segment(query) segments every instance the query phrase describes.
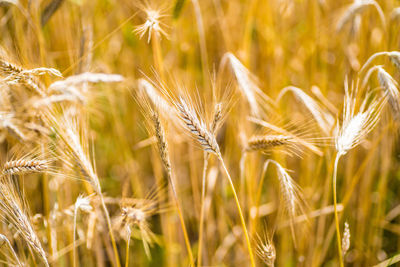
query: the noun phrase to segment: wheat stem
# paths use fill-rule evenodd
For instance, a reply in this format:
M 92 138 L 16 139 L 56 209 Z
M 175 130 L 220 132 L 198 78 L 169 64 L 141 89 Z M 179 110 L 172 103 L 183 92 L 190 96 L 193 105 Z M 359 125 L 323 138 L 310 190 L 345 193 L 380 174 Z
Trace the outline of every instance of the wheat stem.
M 251 246 L 251 244 L 246 225 L 239 201 L 233 182 L 222 157 L 219 153 L 218 158 L 220 161 L 228 180 L 232 191 L 234 196 L 235 202 L 237 207 L 241 222 L 242 229 L 244 233 L 248 250 L 251 263 L 251 266 L 253 267 L 257 266 L 255 264 L 253 252 Z
M 163 62 L 160 44 L 160 39 L 158 35 L 153 30 L 152 34 L 152 38 L 151 40 L 153 53 L 153 57 L 154 63 L 159 74 L 162 80 L 163 80 L 164 76 L 164 71 Z
M 197 259 L 198 257 L 197 266 L 199 267 L 201 266 L 202 256 L 203 237 L 204 227 L 204 211 L 206 184 L 206 179 L 208 164 L 209 157 L 210 153 L 204 152 L 204 162 L 203 167 L 202 182 L 201 203 L 201 209 L 199 227 L 199 235 L 198 248 L 198 252 Z
M 77 266 L 76 251 L 76 234 L 77 216 L 78 208 L 76 205 L 74 211 L 74 215 L 73 232 L 73 263 L 73 267 L 75 267 Z
M 121 267 L 118 251 L 116 244 L 116 243 L 112 229 L 112 227 L 110 217 L 105 203 L 104 198 L 101 192 L 98 192 L 98 194 L 100 198 L 102 207 L 104 211 L 106 220 L 109 230 L 110 237 L 115 257 L 115 262 L 117 267 Z
M 48 174 L 45 172 L 43 175 L 42 185 L 43 195 L 43 201 L 44 211 L 46 223 L 46 235 L 48 239 L 49 248 L 49 252 L 50 256 L 53 256 L 54 251 L 52 246 L 53 242 L 53 237 L 51 231 L 52 231 L 49 219 L 50 213 L 50 208 L 49 189 L 49 181 Z
M 256 200 L 255 205 L 256 209 L 256 213 L 253 219 L 253 223 L 251 231 L 252 234 L 257 228 L 257 223 L 258 221 L 260 208 L 259 207 L 262 193 L 262 189 L 264 184 L 264 182 L 266 175 L 267 168 L 269 164 L 270 161 L 268 159 L 264 164 L 263 169 L 260 180 L 258 184 L 258 188 L 256 194 Z
M 335 223 L 336 227 L 337 241 L 338 250 L 340 265 L 342 267 L 344 266 L 343 263 L 342 253 L 341 240 L 339 224 L 339 220 L 337 210 L 337 194 L 336 189 L 337 171 L 338 163 L 340 158 L 340 154 L 337 154 L 335 159 L 333 175 L 333 193 L 334 209 Z
M 181 209 L 180 203 L 178 199 L 177 192 L 175 187 L 175 183 L 173 181 L 171 168 L 167 169 L 167 173 L 168 179 L 170 183 L 174 199 L 177 209 L 180 222 L 184 237 L 184 239 L 187 250 L 189 257 L 190 262 L 190 266 L 195 266 L 192 252 L 190 243 L 187 232 L 182 212 L 182 207 Z
M 204 26 L 200 7 L 199 2 L 198 0 L 192 0 L 193 7 L 196 21 L 199 39 L 200 52 L 202 68 L 204 86 L 206 86 L 209 79 L 207 79 L 207 75 L 209 71 L 208 68 L 208 61 L 207 48 L 206 44 Z
M 127 239 L 126 244 L 126 256 L 125 263 L 125 267 L 128 267 L 129 265 L 129 253 L 130 239 L 130 235 Z

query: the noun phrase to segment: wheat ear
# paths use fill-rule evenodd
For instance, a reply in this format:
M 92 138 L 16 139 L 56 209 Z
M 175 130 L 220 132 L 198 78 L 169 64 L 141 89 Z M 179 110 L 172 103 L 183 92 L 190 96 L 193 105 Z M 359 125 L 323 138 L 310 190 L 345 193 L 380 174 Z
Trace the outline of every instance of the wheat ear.
M 198 243 L 197 266 L 199 267 L 201 266 L 202 258 L 203 239 L 204 225 L 205 200 L 206 186 L 206 178 L 210 153 L 204 151 L 203 160 L 202 184 L 201 200 L 201 204 L 199 233 Z M 213 119 L 211 125 L 211 131 L 215 134 L 218 128 L 218 126 L 222 119 L 222 103 L 217 103 L 214 108 L 214 112 Z
M 240 219 L 243 232 L 245 236 L 248 251 L 252 267 L 256 267 L 250 240 L 245 221 L 240 204 L 233 182 L 224 162 L 217 142 L 214 135 L 208 130 L 205 123 L 197 117 L 197 114 L 190 108 L 189 108 L 184 99 L 180 97 L 180 102 L 176 103 L 175 104 L 178 110 L 179 110 L 180 116 L 187 128 L 197 140 L 201 145 L 204 151 L 216 154 L 222 166 L 230 185 L 231 189 L 233 193 Z
M 345 256 L 348 251 L 350 247 L 350 239 L 351 235 L 350 232 L 349 225 L 346 221 L 344 224 L 343 238 L 342 241 L 342 248 L 343 256 Z
M 56 132 L 64 144 L 66 149 L 60 152 L 68 157 L 73 159 L 75 163 L 79 168 L 83 176 L 91 185 L 93 189 L 100 198 L 101 206 L 103 210 L 108 228 L 115 258 L 115 265 L 119 267 L 121 266 L 117 247 L 112 227 L 110 216 L 104 200 L 104 197 L 101 190 L 100 182 L 89 156 L 82 143 L 79 132 L 77 130 L 77 123 L 69 118 L 58 119 L 51 113 L 47 114 L 48 124 L 53 125 Z
M 246 151 L 258 151 L 267 150 L 276 147 L 280 146 L 293 144 L 293 137 L 289 136 L 281 135 L 265 135 L 263 136 L 255 136 L 250 139 L 247 145 Z
M 29 160 L 21 159 L 19 160 L 15 160 L 6 162 L 4 165 L 3 169 L 3 173 L 8 174 L 13 174 L 11 175 L 19 174 L 35 172 L 40 172 L 47 169 L 48 167 L 48 162 L 44 160 Z
M 194 262 L 191 248 L 184 220 L 181 206 L 178 197 L 177 192 L 173 178 L 171 165 L 169 156 L 168 145 L 166 138 L 165 132 L 163 127 L 159 116 L 157 112 L 153 111 L 152 118 L 154 125 L 156 136 L 157 137 L 160 156 L 167 174 L 168 179 L 171 186 L 172 191 L 174 199 L 177 209 L 180 221 L 181 227 L 183 232 L 185 243 L 189 257 L 191 266 L 194 266 Z
M 205 151 L 216 154 L 216 155 L 220 154 L 220 150 L 215 138 L 208 130 L 205 123 L 202 121 L 200 121 L 195 113 L 186 103 L 182 97 L 176 105 L 179 112 L 180 117 L 184 122 L 186 126 L 193 135 L 202 146 Z
M 22 200 L 20 198 L 20 194 L 16 192 L 14 186 L 8 177 L 3 177 L 0 186 L 0 209 L 4 212 L 11 223 L 21 235 L 30 247 L 38 254 L 45 265 L 49 266 L 47 259 L 46 254 L 36 233 L 35 232 L 27 214 L 26 213 L 23 208 Z

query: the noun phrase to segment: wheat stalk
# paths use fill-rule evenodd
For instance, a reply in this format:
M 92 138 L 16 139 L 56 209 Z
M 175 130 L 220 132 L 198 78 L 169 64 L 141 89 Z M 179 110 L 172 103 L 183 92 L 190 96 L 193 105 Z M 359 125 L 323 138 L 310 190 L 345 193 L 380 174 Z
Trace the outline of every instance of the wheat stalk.
M 255 267 L 255 263 L 252 249 L 249 236 L 246 225 L 245 221 L 237 194 L 231 177 L 220 152 L 219 147 L 214 135 L 207 129 L 204 121 L 199 119 L 197 115 L 187 104 L 185 100 L 181 97 L 179 97 L 179 102 L 174 103 L 179 112 L 181 118 L 185 124 L 187 128 L 200 144 L 205 152 L 209 152 L 215 154 L 218 158 L 221 163 L 229 183 L 234 196 L 235 202 L 239 215 L 249 254 L 251 265 L 253 267 Z
M 115 258 L 115 263 L 117 267 L 120 267 L 120 263 L 118 251 L 113 232 L 109 213 L 104 200 L 98 176 L 91 161 L 87 151 L 84 149 L 88 147 L 82 143 L 86 141 L 84 136 L 82 139 L 80 134 L 85 135 L 77 130 L 78 122 L 72 118 L 66 117 L 66 114 L 63 114 L 64 118 L 58 118 L 50 110 L 45 116 L 48 125 L 54 129 L 57 135 L 61 140 L 65 146 L 65 148 L 59 147 L 60 153 L 66 156 L 64 160 L 65 163 L 72 164 L 67 160 L 72 159 L 75 164 L 79 167 L 83 176 L 91 185 L 93 189 L 100 198 L 102 207 L 106 220 L 109 232 Z
M 159 116 L 157 112 L 153 110 L 152 119 L 154 124 L 155 132 L 158 141 L 158 145 L 160 156 L 162 160 L 165 170 L 166 170 L 168 179 L 172 189 L 175 203 L 177 207 L 179 217 L 182 229 L 184 235 L 185 243 L 191 264 L 191 266 L 194 266 L 194 262 L 191 247 L 183 217 L 182 208 L 181 208 L 172 174 L 171 162 L 170 161 L 168 149 L 168 144 L 166 140 L 166 135 Z
M 79 195 L 75 203 L 74 208 L 74 213 L 73 240 L 73 266 L 75 267 L 77 263 L 76 254 L 76 233 L 77 219 L 78 211 L 80 210 L 86 212 L 90 212 L 94 209 L 93 208 L 90 203 L 90 201 L 88 197 L 84 197 L 81 195 Z
M 125 267 L 128 267 L 129 265 L 129 251 L 131 235 L 131 229 L 129 225 L 126 228 L 126 232 L 127 230 L 126 241 L 126 252 Z
M 10 221 L 30 247 L 38 254 L 45 265 L 49 266 L 47 259 L 46 254 L 37 235 L 34 230 L 27 214 L 25 213 L 20 195 L 21 194 L 17 193 L 9 178 L 3 176 L 0 186 L 0 209 L 3 213 L 2 216 Z
M 198 244 L 198 253 L 197 255 L 198 259 L 197 266 L 200 267 L 202 262 L 203 237 L 204 227 L 205 200 L 206 188 L 206 178 L 207 174 L 208 164 L 210 153 L 204 151 L 204 156 L 202 178 L 202 182 L 201 203 L 200 220 Z M 222 103 L 217 103 L 214 108 L 214 113 L 211 125 L 211 130 L 215 135 L 222 120 L 223 115 L 222 108 Z
M 386 98 L 376 100 L 371 103 L 369 107 L 367 107 L 367 103 L 368 97 L 366 97 L 361 105 L 360 109 L 357 113 L 355 112 L 356 104 L 356 99 L 354 96 L 357 90 L 357 86 L 352 85 L 351 92 L 349 92 L 347 81 L 345 81 L 345 98 L 343 112 L 343 121 L 341 126 L 337 123 L 337 129 L 335 139 L 335 144 L 337 153 L 335 158 L 333 176 L 333 193 L 334 209 L 337 243 L 340 265 L 343 267 L 343 257 L 338 216 L 337 211 L 337 199 L 336 184 L 338 163 L 341 156 L 345 155 L 348 151 L 361 143 L 368 133 L 372 131 L 378 121 L 381 110 L 386 102 Z

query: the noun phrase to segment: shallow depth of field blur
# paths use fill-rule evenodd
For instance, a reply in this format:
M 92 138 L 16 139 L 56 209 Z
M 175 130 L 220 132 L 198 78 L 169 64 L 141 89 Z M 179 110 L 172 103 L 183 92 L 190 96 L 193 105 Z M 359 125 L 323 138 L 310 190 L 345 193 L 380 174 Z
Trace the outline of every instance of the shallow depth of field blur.
M 396 265 L 400 260 L 400 155 L 398 135 L 400 128 L 400 37 L 400 2 L 393 0 L 197 0 L 0 0 L 0 250 L 0 265 L 9 266 L 378 266 Z

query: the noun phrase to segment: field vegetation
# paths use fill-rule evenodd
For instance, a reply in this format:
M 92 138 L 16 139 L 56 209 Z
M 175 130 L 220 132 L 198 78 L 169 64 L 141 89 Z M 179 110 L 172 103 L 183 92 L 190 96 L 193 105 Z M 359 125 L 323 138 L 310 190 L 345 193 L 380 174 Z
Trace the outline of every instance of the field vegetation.
M 400 263 L 400 162 L 399 158 L 400 100 L 400 2 L 392 0 L 159 0 L 0 0 L 0 264 L 6 266 L 300 266 L 388 266 Z

